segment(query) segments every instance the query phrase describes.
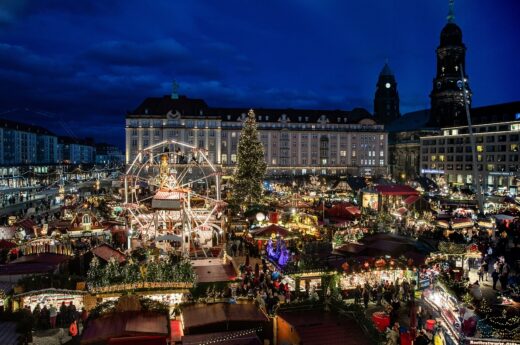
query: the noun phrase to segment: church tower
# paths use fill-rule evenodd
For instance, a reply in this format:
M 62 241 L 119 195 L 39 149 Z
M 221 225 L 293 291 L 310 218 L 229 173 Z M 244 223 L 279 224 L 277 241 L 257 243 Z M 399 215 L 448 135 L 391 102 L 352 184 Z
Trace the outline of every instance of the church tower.
M 394 76 L 387 63 L 386 62 L 379 75 L 378 81 L 376 87 L 376 91 L 374 101 L 374 114 L 376 121 L 384 124 L 388 124 L 400 116 L 399 109 L 399 97 L 397 89 L 397 84 Z
M 462 31 L 454 22 L 454 14 L 453 10 L 454 0 L 450 0 L 449 5 L 449 13 L 447 17 L 448 22 L 441 31 L 440 44 L 436 50 L 437 58 L 437 69 L 436 76 L 433 81 L 433 88 L 430 94 L 431 102 L 430 125 L 437 127 L 457 125 L 464 125 L 467 123 L 465 111 L 463 92 L 463 82 L 465 84 L 468 100 L 471 100 L 471 91 L 466 73 L 465 60 L 466 48 L 462 40 Z M 461 77 L 460 65 L 464 72 L 464 78 Z

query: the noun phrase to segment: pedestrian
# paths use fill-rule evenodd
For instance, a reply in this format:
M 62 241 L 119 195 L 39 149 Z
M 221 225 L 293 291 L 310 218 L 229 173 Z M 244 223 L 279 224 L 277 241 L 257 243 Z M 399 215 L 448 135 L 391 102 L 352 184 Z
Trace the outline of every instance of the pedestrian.
M 493 286 L 493 290 L 496 290 L 496 285 L 499 279 L 500 274 L 499 276 L 498 268 L 495 268 L 492 274 Z
M 354 302 L 355 304 L 359 304 L 360 303 L 361 293 L 362 292 L 361 289 L 360 285 L 357 285 L 355 290 L 354 293 L 354 297 L 355 301 Z
M 77 321 L 74 319 L 70 325 L 69 328 L 69 335 L 72 337 L 73 343 L 77 343 L 78 337 L 78 330 Z
M 363 290 L 362 296 L 363 294 L 363 300 L 365 308 L 366 309 L 368 308 L 369 296 L 369 291 L 367 287 L 365 286 Z
M 486 255 L 483 260 L 482 264 L 483 274 L 485 278 L 485 281 L 488 281 L 488 277 L 489 261 L 489 256 Z
M 396 321 L 396 323 L 394 323 L 392 328 L 387 334 L 387 340 L 386 345 L 398 345 L 399 343 L 399 336 L 400 338 L 399 331 L 399 325 Z
M 426 335 L 424 331 L 424 330 L 420 329 L 419 333 L 414 342 L 415 345 L 428 345 L 430 342 L 429 338 Z
M 479 277 L 478 281 L 481 282 L 479 281 L 484 281 L 484 269 L 483 264 L 481 264 L 478 271 L 478 277 Z
M 501 288 L 502 290 L 506 290 L 507 289 L 507 285 L 509 272 L 509 266 L 505 261 L 502 266 L 501 275 L 500 273 L 499 279 L 501 284 Z
M 49 309 L 50 321 L 50 328 L 55 328 L 56 326 L 57 312 L 57 308 L 53 305 L 51 305 Z

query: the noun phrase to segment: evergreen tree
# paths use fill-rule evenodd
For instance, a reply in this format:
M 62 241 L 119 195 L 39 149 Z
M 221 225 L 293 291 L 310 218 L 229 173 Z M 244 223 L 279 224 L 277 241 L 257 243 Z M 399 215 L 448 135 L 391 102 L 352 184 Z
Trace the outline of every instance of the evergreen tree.
M 264 150 L 263 145 L 258 136 L 257 127 L 254 111 L 251 109 L 249 112 L 240 136 L 237 153 L 237 165 L 234 174 L 232 194 L 232 202 L 238 205 L 246 206 L 257 203 L 261 200 L 263 188 L 262 185 L 266 170 L 267 165 L 264 159 Z

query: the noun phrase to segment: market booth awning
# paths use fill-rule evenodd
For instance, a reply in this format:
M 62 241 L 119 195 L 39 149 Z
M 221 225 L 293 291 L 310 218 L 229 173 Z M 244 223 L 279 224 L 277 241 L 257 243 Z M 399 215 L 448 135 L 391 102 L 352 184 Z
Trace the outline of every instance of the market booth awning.
M 140 341 L 147 337 L 151 341 L 145 344 L 166 344 L 166 339 L 169 335 L 168 330 L 168 320 L 166 315 L 151 312 L 135 311 L 129 311 L 110 314 L 90 321 L 83 333 L 81 341 L 81 345 L 114 344 L 144 344 Z M 165 342 L 160 342 L 159 338 L 163 338 Z M 132 338 L 136 338 L 136 342 L 132 342 Z M 115 342 L 118 337 L 120 342 Z
M 407 205 L 411 205 L 416 202 L 416 201 L 420 199 L 420 196 L 418 195 L 412 195 L 408 197 L 402 201 Z
M 120 264 L 124 263 L 126 260 L 126 258 L 124 254 L 118 250 L 113 248 L 110 246 L 106 244 L 102 244 L 90 250 L 93 254 L 107 262 L 112 258 L 113 258 Z
M 200 305 L 188 306 L 182 309 L 182 317 L 184 324 L 185 334 L 193 334 L 210 332 L 233 328 L 241 328 L 248 329 L 266 324 L 270 321 L 265 314 L 254 304 L 238 304 L 216 303 L 208 305 Z
M 325 211 L 327 217 L 337 218 L 344 219 L 352 219 L 357 218 L 361 216 L 361 212 L 358 207 L 349 203 L 338 203 L 333 206 Z
M 402 196 L 419 195 L 419 192 L 413 188 L 409 186 L 405 185 L 392 184 L 390 185 L 379 185 L 375 187 L 378 193 L 382 194 L 384 196 Z
M 455 229 L 461 229 L 470 227 L 474 226 L 474 221 L 469 218 L 457 218 L 452 220 L 452 228 Z
M 297 237 L 297 234 L 292 232 L 286 228 L 275 224 L 271 224 L 271 225 L 257 229 L 251 231 L 250 234 L 256 239 L 268 239 L 274 236 L 279 236 L 286 239 L 293 237 Z

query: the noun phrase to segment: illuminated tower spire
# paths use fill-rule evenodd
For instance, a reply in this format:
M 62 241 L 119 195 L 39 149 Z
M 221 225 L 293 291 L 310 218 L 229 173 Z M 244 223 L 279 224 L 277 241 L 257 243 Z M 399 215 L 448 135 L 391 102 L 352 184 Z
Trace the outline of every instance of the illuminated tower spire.
M 449 12 L 447 17 L 447 21 L 450 23 L 453 23 L 455 18 L 454 11 L 454 0 L 449 0 Z

